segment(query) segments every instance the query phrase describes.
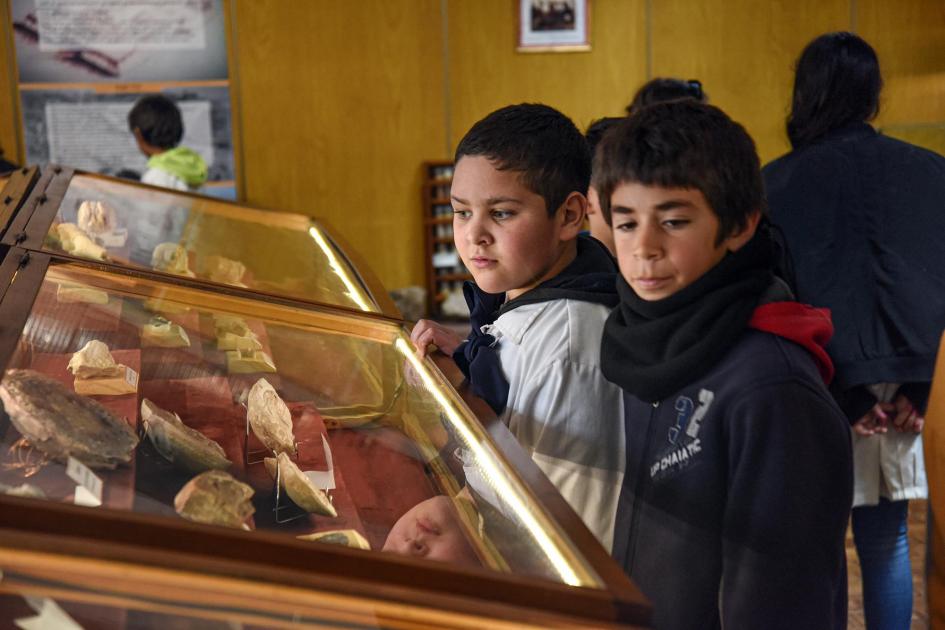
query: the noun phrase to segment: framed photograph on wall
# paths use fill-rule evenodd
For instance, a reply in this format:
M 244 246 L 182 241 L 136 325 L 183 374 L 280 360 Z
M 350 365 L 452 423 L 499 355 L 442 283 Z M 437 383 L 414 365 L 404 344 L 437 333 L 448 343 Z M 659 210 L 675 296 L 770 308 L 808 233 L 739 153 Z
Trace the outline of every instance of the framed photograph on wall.
M 522 52 L 565 52 L 590 50 L 589 9 L 590 0 L 517 0 L 519 29 L 517 51 Z

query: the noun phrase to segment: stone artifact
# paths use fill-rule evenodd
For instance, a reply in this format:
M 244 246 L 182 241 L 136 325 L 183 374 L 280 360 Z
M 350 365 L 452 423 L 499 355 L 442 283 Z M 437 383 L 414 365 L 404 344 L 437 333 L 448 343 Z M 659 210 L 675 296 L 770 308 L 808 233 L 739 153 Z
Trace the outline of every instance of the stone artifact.
M 115 362 L 106 345 L 98 340 L 90 340 L 81 350 L 73 354 L 68 365 L 68 370 L 75 375 L 74 388 L 77 393 L 85 395 L 121 395 L 137 392 L 138 374 L 129 367 Z
M 162 409 L 149 400 L 144 398 L 141 405 L 141 418 L 149 439 L 157 451 L 167 460 L 186 471 L 197 473 L 213 469 L 226 469 L 232 465 L 221 446 L 200 432 L 185 425 L 177 414 Z
M 62 282 L 58 284 L 56 298 L 58 303 L 81 303 L 98 304 L 103 305 L 108 303 L 109 299 L 108 294 L 104 291 L 79 284 Z
M 254 493 L 251 487 L 239 481 L 228 473 L 220 470 L 211 470 L 198 475 L 185 484 L 175 497 L 174 502 L 175 511 L 182 517 L 195 522 L 251 530 L 245 521 L 256 511 L 250 501 Z
M 245 286 L 241 280 L 246 271 L 246 267 L 242 262 L 216 255 L 206 257 L 205 265 L 206 275 L 212 281 L 224 284 L 240 286 Z
M 102 378 L 120 376 L 124 371 L 124 366 L 117 364 L 111 354 L 107 345 L 97 340 L 89 340 L 82 349 L 72 355 L 67 368 L 77 379 Z
M 189 259 L 187 251 L 184 247 L 178 244 L 170 242 L 158 244 L 153 251 L 151 264 L 153 269 L 171 274 L 192 277 L 196 276 L 189 268 Z
M 77 217 L 78 227 L 90 235 L 95 235 L 109 233 L 113 232 L 117 227 L 117 223 L 115 210 L 107 204 L 101 201 L 83 201 L 78 208 Z
M 72 255 L 79 257 L 96 260 L 107 260 L 107 254 L 105 249 L 97 244 L 78 226 L 72 223 L 60 223 L 56 228 L 57 234 L 64 251 Z
M 292 460 L 284 452 L 280 452 L 276 458 L 266 458 L 265 462 L 267 470 L 275 477 L 279 472 L 280 484 L 293 502 L 305 511 L 332 517 L 336 517 L 337 513 L 325 492 L 316 486 L 308 476 L 304 474 Z
M 247 399 L 247 418 L 254 433 L 267 448 L 275 453 L 287 452 L 294 454 L 296 450 L 291 415 L 289 409 L 272 386 L 264 378 L 260 378 L 250 390 Z
M 172 348 L 179 347 L 190 347 L 191 343 L 189 337 L 186 332 L 181 326 L 166 319 L 160 316 L 153 316 L 149 322 L 142 327 L 141 336 L 143 346 Z
M 0 398 L 14 426 L 35 448 L 56 461 L 65 462 L 70 455 L 92 468 L 109 469 L 129 462 L 138 443 L 138 436 L 125 421 L 116 417 L 96 401 L 77 394 L 56 380 L 29 369 L 8 370 L 0 386 Z
M 13 486 L 0 483 L 0 493 L 10 496 L 24 497 L 27 498 L 38 498 L 42 499 L 46 498 L 45 493 L 39 488 L 31 484 L 24 483 L 17 486 Z

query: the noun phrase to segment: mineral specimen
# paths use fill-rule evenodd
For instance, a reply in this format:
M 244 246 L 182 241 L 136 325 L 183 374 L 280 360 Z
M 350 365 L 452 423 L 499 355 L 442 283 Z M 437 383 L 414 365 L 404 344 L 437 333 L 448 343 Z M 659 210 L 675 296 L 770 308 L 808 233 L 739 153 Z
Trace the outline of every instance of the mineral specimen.
M 221 446 L 200 432 L 185 425 L 178 415 L 162 409 L 149 400 L 144 398 L 141 405 L 141 418 L 149 439 L 157 451 L 167 460 L 186 471 L 197 473 L 213 469 L 225 469 L 232 465 Z
M 237 528 L 250 529 L 245 520 L 255 512 L 250 500 L 254 493 L 251 487 L 239 481 L 227 472 L 216 470 L 211 470 L 198 475 L 185 484 L 175 497 L 174 502 L 175 511 L 186 519 L 201 523 Z
M 116 417 L 96 401 L 77 394 L 56 380 L 29 369 L 15 369 L 7 371 L 0 387 L 0 397 L 12 423 L 34 447 L 53 459 L 64 463 L 70 455 L 92 468 L 112 469 L 131 460 L 133 450 L 138 445 L 138 437 L 125 421 Z
M 337 512 L 326 494 L 312 482 L 284 452 L 280 452 L 276 459 L 280 480 L 280 485 L 284 488 L 290 499 L 305 511 L 332 517 L 337 517 Z M 271 465 L 267 465 L 267 469 L 272 473 Z
M 250 389 L 247 399 L 247 418 L 254 433 L 266 447 L 276 453 L 284 452 L 295 453 L 296 450 L 290 411 L 273 387 L 265 379 L 261 378 Z
M 107 345 L 97 340 L 89 340 L 82 349 L 74 353 L 67 366 L 69 371 L 78 379 L 102 378 L 121 376 L 124 372 L 124 366 L 117 364 L 111 354 Z

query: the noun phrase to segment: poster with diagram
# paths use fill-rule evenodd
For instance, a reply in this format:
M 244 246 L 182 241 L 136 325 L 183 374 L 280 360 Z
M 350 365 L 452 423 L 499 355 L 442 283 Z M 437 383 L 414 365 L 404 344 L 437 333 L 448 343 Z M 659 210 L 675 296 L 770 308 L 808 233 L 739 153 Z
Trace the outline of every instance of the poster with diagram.
M 173 99 L 181 110 L 184 126 L 183 144 L 202 154 L 209 167 L 208 192 L 235 198 L 235 182 L 225 21 L 222 0 L 12 0 L 11 7 L 26 160 L 30 164 L 52 162 L 110 175 L 144 173 L 146 160 L 138 151 L 127 123 L 127 113 L 143 94 L 161 93 Z

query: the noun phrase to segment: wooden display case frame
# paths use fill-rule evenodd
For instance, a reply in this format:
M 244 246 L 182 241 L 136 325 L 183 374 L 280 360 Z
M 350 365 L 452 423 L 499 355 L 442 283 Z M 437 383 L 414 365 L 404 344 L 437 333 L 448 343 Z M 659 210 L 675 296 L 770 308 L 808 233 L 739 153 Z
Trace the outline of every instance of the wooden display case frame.
M 234 530 L 104 507 L 95 509 L 0 495 L 0 550 L 66 555 L 74 558 L 248 580 L 269 587 L 298 588 L 465 615 L 487 616 L 507 621 L 561 627 L 643 627 L 649 622 L 650 608 L 641 595 L 504 426 L 483 402 L 459 391 L 498 448 L 499 455 L 521 479 L 536 503 L 561 529 L 599 579 L 603 588 L 574 587 L 543 579 L 474 568 L 464 568 L 407 557 L 297 541 L 274 532 Z M 163 281 L 183 289 L 192 288 L 215 291 L 223 301 L 230 297 L 257 299 L 268 309 L 277 309 L 279 304 L 295 307 L 299 317 L 330 317 L 357 329 L 361 321 L 368 337 L 371 321 L 402 325 L 399 319 L 278 297 L 274 301 L 253 291 L 132 268 L 127 268 L 13 247 L 0 265 L 0 366 L 9 365 L 48 268 L 55 260 L 130 277 Z M 439 376 L 446 382 L 458 383 L 459 371 L 445 362 L 438 364 L 453 373 Z

